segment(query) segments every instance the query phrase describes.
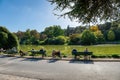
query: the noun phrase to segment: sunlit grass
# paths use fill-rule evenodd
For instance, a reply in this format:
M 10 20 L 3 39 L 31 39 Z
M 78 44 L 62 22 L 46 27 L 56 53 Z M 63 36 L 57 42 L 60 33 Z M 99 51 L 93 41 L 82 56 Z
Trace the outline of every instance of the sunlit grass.
M 78 50 L 79 51 L 84 51 L 84 50 L 86 47 L 90 50 L 88 51 L 92 51 L 94 55 L 106 55 L 104 56 L 108 55 L 112 55 L 115 54 L 120 55 L 120 45 L 100 45 L 86 46 L 74 45 L 68 46 L 70 45 L 44 45 L 40 46 L 39 44 L 39 46 L 33 45 L 22 45 L 21 44 L 20 49 L 26 52 L 32 49 L 39 50 L 42 48 L 45 49 L 48 56 L 51 56 L 52 50 L 60 50 L 62 54 L 63 55 L 67 55 L 65 56 L 71 57 L 72 56 L 71 53 L 72 49 L 74 48 Z

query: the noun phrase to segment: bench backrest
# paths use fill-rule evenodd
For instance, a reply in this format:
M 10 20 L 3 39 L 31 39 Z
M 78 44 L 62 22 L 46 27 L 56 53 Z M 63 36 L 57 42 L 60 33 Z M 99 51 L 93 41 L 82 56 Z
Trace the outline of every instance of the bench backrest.
M 92 52 L 75 52 L 77 53 L 73 55 L 92 55 L 94 53 Z

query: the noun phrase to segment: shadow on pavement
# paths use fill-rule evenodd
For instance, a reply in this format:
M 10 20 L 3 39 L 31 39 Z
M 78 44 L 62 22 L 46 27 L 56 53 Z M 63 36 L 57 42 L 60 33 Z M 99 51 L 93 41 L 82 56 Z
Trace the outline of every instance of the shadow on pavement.
M 17 59 L 20 57 L 12 57 L 8 60 L 12 60 Z
M 0 55 L 0 58 L 9 58 L 9 60 L 19 59 L 18 58 L 20 57 L 16 57 L 5 55 Z
M 77 60 L 73 59 L 69 61 L 69 63 L 73 63 L 82 64 L 93 64 L 95 63 L 91 60 Z
M 48 63 L 56 63 L 54 62 L 61 60 L 59 59 L 52 59 L 54 58 L 50 59 L 49 58 Z
M 0 58 L 6 58 L 8 56 L 2 55 L 0 55 Z
M 21 61 L 35 61 L 44 60 L 44 58 L 25 58 Z

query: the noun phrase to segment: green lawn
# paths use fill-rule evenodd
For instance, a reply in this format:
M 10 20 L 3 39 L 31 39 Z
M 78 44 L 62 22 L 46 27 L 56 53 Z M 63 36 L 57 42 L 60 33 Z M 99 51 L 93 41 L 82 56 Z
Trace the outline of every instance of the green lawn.
M 39 49 L 43 48 L 47 51 L 47 55 L 50 56 L 51 56 L 52 51 L 53 49 L 56 50 L 60 50 L 62 54 L 63 55 L 67 55 L 65 56 L 71 57 L 72 56 L 71 53 L 72 49 L 74 48 L 78 50 L 79 51 L 84 51 L 84 50 L 86 47 L 90 50 L 88 51 L 92 51 L 95 56 L 107 56 L 116 55 L 120 55 L 120 45 L 116 44 L 118 45 L 105 44 L 107 45 L 100 45 L 86 46 L 74 45 L 68 46 L 70 45 L 44 45 L 40 46 L 32 45 L 22 45 L 21 44 L 20 49 L 26 52 L 34 48 L 36 50 L 41 50 Z

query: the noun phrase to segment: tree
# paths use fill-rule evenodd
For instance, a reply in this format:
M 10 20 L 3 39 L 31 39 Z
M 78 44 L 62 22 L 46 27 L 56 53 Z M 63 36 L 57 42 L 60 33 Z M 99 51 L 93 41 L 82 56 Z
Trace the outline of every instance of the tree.
M 65 29 L 64 33 L 65 31 L 65 36 L 69 36 L 70 35 L 75 34 L 75 28 L 73 27 L 67 26 L 67 29 Z
M 40 39 L 40 34 L 41 33 L 37 32 L 37 30 L 31 30 L 30 33 L 30 35 L 36 39 Z
M 96 42 L 99 43 L 106 41 L 105 40 L 105 39 L 101 31 L 99 30 L 95 32 L 94 33 L 96 38 Z
M 102 20 L 116 20 L 120 18 L 120 0 L 49 0 L 48 1 L 52 3 L 50 4 L 56 4 L 55 10 L 65 11 L 63 12 L 65 13 L 58 15 L 60 16 L 64 16 L 65 18 L 66 14 L 71 20 L 76 19 L 80 22 L 87 23 L 92 22 L 96 22 L 99 20 L 97 19 Z
M 65 44 L 66 40 L 67 41 L 65 37 L 66 36 L 60 36 L 56 37 L 54 41 L 55 45 L 61 45 Z
M 90 30 L 93 32 L 95 32 L 99 30 L 97 25 L 93 26 L 90 26 Z
M 62 30 L 60 26 L 54 25 L 55 26 L 46 27 L 44 31 L 45 34 L 50 38 L 56 37 L 62 35 L 64 35 L 64 31 Z
M 80 34 L 73 34 L 69 36 L 69 43 L 67 44 L 74 45 L 79 45 L 80 43 Z
M 11 48 L 16 47 L 18 49 L 19 48 L 19 44 L 18 39 L 16 35 L 11 33 L 8 33 L 8 45 L 9 47 L 7 48 Z
M 41 32 L 40 35 L 40 41 L 42 41 L 46 39 L 47 37 L 47 35 L 43 32 Z
M 115 33 L 111 30 L 109 30 L 107 35 L 107 39 L 110 41 L 116 40 L 115 39 Z
M 120 26 L 115 30 L 116 40 L 119 40 L 120 42 Z
M 12 33 L 8 31 L 5 27 L 0 26 L 0 48 L 9 49 L 14 48 L 12 47 L 16 47 L 18 50 L 19 46 L 18 40 L 17 36 L 16 36 Z
M 111 28 L 111 22 L 106 22 L 106 23 L 98 25 L 99 30 L 103 31 L 101 32 L 103 33 L 107 33 L 105 32 Z
M 88 30 L 84 30 L 81 36 L 81 44 L 84 45 L 91 45 L 96 43 L 96 39 L 94 34 L 90 31 Z
M 8 34 L 4 32 L 0 31 L 0 48 L 5 48 L 6 49 L 8 42 Z

